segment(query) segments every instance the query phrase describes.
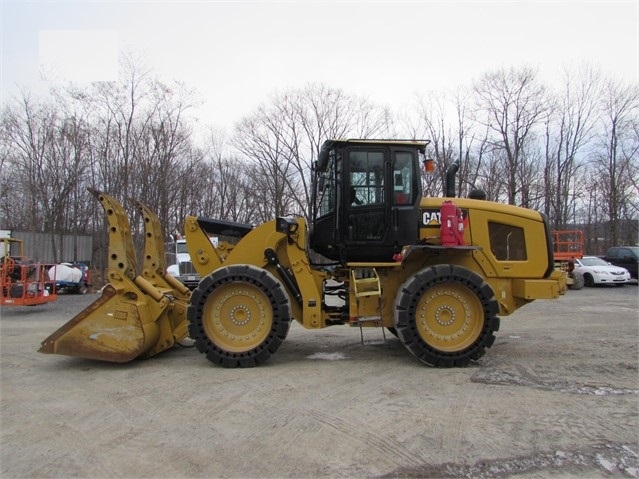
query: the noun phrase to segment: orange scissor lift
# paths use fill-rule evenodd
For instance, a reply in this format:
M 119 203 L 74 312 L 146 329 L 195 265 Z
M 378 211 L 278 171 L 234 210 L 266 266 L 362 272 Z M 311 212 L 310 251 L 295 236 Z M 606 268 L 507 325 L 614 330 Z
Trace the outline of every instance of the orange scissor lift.
M 568 283 L 567 284 L 570 289 L 581 289 L 584 284 L 583 277 L 574 271 L 574 260 L 583 258 L 584 239 L 582 230 L 556 230 L 551 232 L 553 240 L 554 252 L 555 268 L 566 272 L 568 277 Z
M 11 238 L 0 238 L 0 252 L 2 256 L 0 262 L 0 305 L 29 306 L 51 302 L 57 300 L 56 285 L 56 279 L 48 277 L 48 270 L 51 265 L 36 262 L 24 256 L 22 240 Z

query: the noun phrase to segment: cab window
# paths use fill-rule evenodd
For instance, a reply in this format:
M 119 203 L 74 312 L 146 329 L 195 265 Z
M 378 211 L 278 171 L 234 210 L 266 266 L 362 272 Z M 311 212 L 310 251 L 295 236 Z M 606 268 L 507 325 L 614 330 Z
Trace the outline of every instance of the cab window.
M 363 206 L 375 204 L 380 204 L 384 202 L 384 188 L 383 153 L 374 151 L 352 151 L 350 154 L 350 202 L 352 206 Z

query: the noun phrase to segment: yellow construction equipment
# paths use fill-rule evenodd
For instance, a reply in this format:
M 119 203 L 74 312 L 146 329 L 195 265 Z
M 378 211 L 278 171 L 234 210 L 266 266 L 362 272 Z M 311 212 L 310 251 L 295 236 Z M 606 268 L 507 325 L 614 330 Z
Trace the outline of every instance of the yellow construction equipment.
M 39 351 L 120 362 L 155 355 L 190 335 L 198 350 L 214 363 L 227 367 L 251 367 L 265 362 L 285 340 L 293 318 L 309 330 L 344 324 L 360 328 L 387 328 L 422 362 L 439 367 L 463 366 L 482 357 L 494 341 L 501 317 L 536 299 L 555 299 L 566 290 L 566 274 L 554 269 L 553 248 L 548 222 L 540 212 L 478 199 L 454 197 L 455 164 L 449 169 L 443 197 L 422 197 L 421 167 L 427 142 L 398 140 L 327 140 L 312 170 L 312 198 L 310 226 L 302 217 L 281 217 L 257 226 L 192 216 L 185 218 L 185 236 L 192 264 L 202 279 L 193 292 L 166 273 L 161 225 L 149 208 L 139 205 L 145 224 L 145 252 L 142 273 L 138 274 L 128 219 L 119 201 L 105 193 L 91 190 L 103 205 L 109 224 L 108 286 L 100 298 L 43 342 Z

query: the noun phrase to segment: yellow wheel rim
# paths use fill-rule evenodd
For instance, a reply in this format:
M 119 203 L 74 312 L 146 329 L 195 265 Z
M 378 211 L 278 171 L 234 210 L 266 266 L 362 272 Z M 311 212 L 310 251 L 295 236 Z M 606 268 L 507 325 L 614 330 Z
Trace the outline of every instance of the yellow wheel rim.
M 416 327 L 422 339 L 433 348 L 443 352 L 459 352 L 472 345 L 480 335 L 484 325 L 484 314 L 481 302 L 475 293 L 461 284 L 448 283 L 431 286 L 419 300 L 415 314 Z
M 273 314 L 271 305 L 267 297 L 258 287 L 245 283 L 232 283 L 218 286 L 207 298 L 203 311 L 203 324 L 204 330 L 210 340 L 219 348 L 228 352 L 243 352 L 251 350 L 260 345 L 268 337 L 273 321 Z

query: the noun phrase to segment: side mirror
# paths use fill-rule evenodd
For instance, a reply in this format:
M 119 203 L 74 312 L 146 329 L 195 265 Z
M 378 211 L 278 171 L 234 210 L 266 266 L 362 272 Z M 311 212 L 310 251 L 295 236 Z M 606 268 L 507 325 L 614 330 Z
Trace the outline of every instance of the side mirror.
M 334 141 L 326 140 L 323 144 L 319 153 L 317 163 L 317 170 L 321 172 L 325 171 L 328 165 L 329 159 L 330 150 L 334 147 Z

